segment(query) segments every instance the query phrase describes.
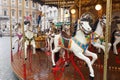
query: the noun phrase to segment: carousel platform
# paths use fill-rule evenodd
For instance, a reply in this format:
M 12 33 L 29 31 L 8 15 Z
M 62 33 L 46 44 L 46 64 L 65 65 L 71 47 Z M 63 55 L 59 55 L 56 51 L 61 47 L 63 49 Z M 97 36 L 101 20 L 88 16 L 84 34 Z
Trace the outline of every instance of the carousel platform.
M 68 67 L 65 67 L 56 71 L 56 73 L 55 73 L 52 71 L 51 56 L 46 54 L 44 51 L 38 50 L 37 49 L 36 54 L 32 54 L 31 60 L 28 58 L 25 62 L 24 60 L 22 52 L 21 55 L 21 59 L 20 56 L 19 57 L 17 52 L 13 57 L 13 62 L 11 62 L 12 68 L 14 72 L 19 79 L 20 80 L 83 80 L 76 70 L 74 69 L 73 65 L 69 62 L 70 63 Z M 119 80 L 120 78 L 120 53 L 118 56 L 114 55 L 113 54 L 111 50 L 110 53 L 108 61 L 108 70 L 107 74 L 108 72 L 107 80 Z M 99 54 L 98 55 L 98 59 L 93 66 L 95 71 L 95 79 L 93 80 L 103 80 L 103 53 Z M 75 64 L 77 65 L 81 72 L 84 78 L 84 80 L 89 80 L 89 73 L 88 68 L 85 63 L 86 62 L 84 62 L 80 60 L 75 57 L 74 60 Z M 26 69 L 25 71 L 25 67 L 24 63 L 26 63 Z M 97 48 L 96 51 L 94 52 L 97 52 Z M 94 50 L 96 49 L 91 49 Z

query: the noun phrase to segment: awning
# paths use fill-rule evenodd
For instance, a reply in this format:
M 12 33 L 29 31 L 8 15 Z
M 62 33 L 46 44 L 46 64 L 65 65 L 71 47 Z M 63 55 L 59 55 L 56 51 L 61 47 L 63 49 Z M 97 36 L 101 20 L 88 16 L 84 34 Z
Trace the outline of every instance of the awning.
M 70 25 L 70 22 L 58 22 L 54 24 L 56 25 L 54 26 L 59 27 L 63 25 Z

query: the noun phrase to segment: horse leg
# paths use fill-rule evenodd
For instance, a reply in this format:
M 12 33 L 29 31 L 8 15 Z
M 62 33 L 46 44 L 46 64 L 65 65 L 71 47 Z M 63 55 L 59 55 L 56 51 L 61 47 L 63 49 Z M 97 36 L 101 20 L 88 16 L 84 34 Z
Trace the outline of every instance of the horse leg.
M 52 51 L 54 46 L 52 46 L 52 45 L 54 41 L 54 39 L 52 37 L 49 43 L 50 43 L 50 47 L 49 45 L 50 49 L 50 51 Z
M 86 50 L 85 53 L 86 56 L 91 56 L 92 58 L 91 64 L 93 65 L 93 64 L 98 58 L 96 54 L 88 50 Z
M 50 41 L 48 37 L 47 40 L 47 50 L 50 51 Z
M 98 48 L 98 53 L 102 52 L 101 51 L 101 48 Z
M 56 51 L 57 53 L 60 49 L 60 47 L 55 47 L 52 51 L 52 59 L 53 67 L 55 67 L 56 66 L 54 58 Z
M 25 54 L 25 60 L 27 60 L 27 48 L 29 44 L 28 40 L 27 42 L 26 40 L 24 44 L 25 46 L 25 51 L 24 56 Z
M 107 51 L 108 53 L 111 47 L 111 43 L 108 43 L 108 51 Z M 101 43 L 105 46 L 105 42 Z
M 12 45 L 12 49 L 16 48 L 15 47 L 16 42 L 18 42 L 18 38 L 16 39 L 15 39 L 13 43 L 15 44 Z
M 75 55 L 76 56 L 80 59 L 86 62 L 88 66 L 90 73 L 90 80 L 93 80 L 94 78 L 94 72 L 90 59 L 84 55 L 83 54 L 83 50 L 73 42 L 72 41 L 71 48 L 71 49 Z
M 36 53 L 35 46 L 36 48 L 35 44 L 35 40 L 33 40 L 32 39 L 31 44 L 33 47 L 33 54 L 35 54 Z
M 89 68 L 90 73 L 90 77 L 94 77 L 94 73 L 90 59 L 81 53 L 79 52 L 76 53 L 73 51 L 76 56 L 82 60 L 86 62 Z
M 105 53 L 105 46 L 102 45 L 98 43 L 93 43 L 93 46 L 97 48 L 101 48 Z
M 120 41 L 119 39 L 115 39 L 115 42 L 113 44 L 113 50 L 116 55 L 118 55 L 117 48 L 116 47 L 117 45 Z
M 68 51 L 63 49 L 61 49 L 60 52 L 61 56 L 65 62 L 65 65 L 66 67 L 69 66 L 68 61 L 65 60 L 68 59 Z
M 19 55 L 21 59 L 22 47 L 22 42 L 19 42 Z

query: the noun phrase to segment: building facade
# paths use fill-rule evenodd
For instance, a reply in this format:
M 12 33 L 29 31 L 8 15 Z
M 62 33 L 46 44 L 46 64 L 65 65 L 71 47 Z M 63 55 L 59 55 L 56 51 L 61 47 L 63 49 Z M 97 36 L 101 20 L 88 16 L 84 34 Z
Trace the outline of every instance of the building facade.
M 13 25 L 18 22 L 21 23 L 22 21 L 22 12 L 23 14 L 22 6 L 23 6 L 22 2 L 23 0 L 0 0 L 0 24 L 1 22 L 0 26 L 1 28 L 5 26 L 5 25 L 9 25 L 10 19 L 10 11 L 11 13 L 11 19 L 12 25 Z M 24 13 L 25 17 L 29 16 L 30 15 L 31 15 L 32 21 L 32 25 L 35 25 L 36 23 L 36 19 L 39 6 L 38 8 L 39 3 L 38 5 L 38 3 L 33 3 L 32 0 L 24 0 Z M 11 8 L 10 6 L 11 4 Z
M 43 17 L 42 15 L 41 22 L 41 30 L 43 31 L 50 28 L 50 22 L 56 23 L 59 22 L 69 22 L 68 18 L 70 15 L 69 10 L 67 9 L 61 8 L 57 9 L 59 8 L 53 6 L 43 5 L 44 6 L 39 5 L 39 11 L 43 12 L 41 13 L 45 15 Z M 67 11 L 68 12 L 68 16 L 67 18 L 65 14 L 66 14 Z

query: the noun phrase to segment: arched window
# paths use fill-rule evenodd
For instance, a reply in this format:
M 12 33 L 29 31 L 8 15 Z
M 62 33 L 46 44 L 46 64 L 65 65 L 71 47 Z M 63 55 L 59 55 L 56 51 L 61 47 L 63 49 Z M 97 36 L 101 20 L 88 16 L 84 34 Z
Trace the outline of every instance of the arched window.
M 32 12 L 32 17 L 35 18 L 35 12 Z
M 22 10 L 19 10 L 19 17 L 22 17 Z
M 7 16 L 7 10 L 4 10 L 3 13 L 4 16 Z
M 19 0 L 19 3 L 22 3 L 22 0 Z
M 33 1 L 32 5 L 33 9 L 35 7 L 35 3 Z
M 15 11 L 16 10 L 12 9 L 12 16 L 15 16 Z
M 29 1 L 26 1 L 26 7 L 29 7 Z

